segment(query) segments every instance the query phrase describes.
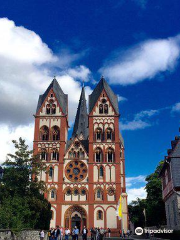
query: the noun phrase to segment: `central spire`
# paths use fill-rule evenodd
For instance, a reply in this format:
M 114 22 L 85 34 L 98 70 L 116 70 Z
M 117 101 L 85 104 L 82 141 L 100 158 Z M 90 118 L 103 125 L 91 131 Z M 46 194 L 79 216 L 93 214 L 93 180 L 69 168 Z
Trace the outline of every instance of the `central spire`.
M 84 139 L 87 139 L 88 137 L 88 118 L 86 102 L 85 93 L 85 89 L 83 85 L 80 97 L 79 104 L 77 110 L 73 132 L 72 137 L 83 135 Z

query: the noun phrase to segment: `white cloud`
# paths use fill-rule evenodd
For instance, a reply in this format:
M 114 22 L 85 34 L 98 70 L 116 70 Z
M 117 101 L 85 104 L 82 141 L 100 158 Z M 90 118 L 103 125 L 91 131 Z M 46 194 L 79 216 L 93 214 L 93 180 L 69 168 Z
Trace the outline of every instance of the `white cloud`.
M 118 102 L 122 102 L 127 101 L 127 98 L 123 97 L 124 96 L 117 95 L 118 99 Z
M 18 140 L 20 136 L 21 137 L 26 140 L 26 144 L 30 145 L 29 146 L 29 149 L 32 149 L 32 143 L 34 132 L 34 126 L 33 124 L 25 126 L 19 126 L 16 128 L 9 128 L 7 125 L 3 124 L 4 125 L 0 125 L 0 135 L 3 136 L 0 140 L 1 151 L 0 152 L 0 164 L 2 164 L 6 159 L 7 152 L 8 153 L 14 153 L 14 145 L 12 144 L 12 140 Z
M 180 112 L 180 102 L 178 103 L 176 103 L 172 108 L 172 112 Z
M 140 175 L 139 176 L 133 177 L 126 177 L 126 187 L 131 187 L 131 186 L 136 184 L 139 183 L 143 183 L 143 184 L 147 182 L 145 180 L 146 176 Z
M 0 31 L 1 35 L 0 40 L 0 57 L 4 56 L 5 58 L 9 58 L 12 60 L 24 62 L 29 63 L 33 63 L 40 64 L 48 62 L 57 61 L 57 59 L 53 54 L 46 44 L 42 42 L 41 38 L 34 32 L 27 29 L 21 26 L 20 27 L 16 26 L 14 22 L 9 20 L 6 18 L 1 18 L 0 21 Z
M 91 73 L 89 69 L 86 67 L 82 65 L 78 66 L 74 68 L 68 69 L 68 74 L 72 77 L 76 79 L 76 78 L 84 81 L 88 81 L 89 79 L 90 73 Z
M 180 35 L 165 39 L 149 40 L 145 41 L 134 47 L 124 52 L 116 50 L 116 55 L 111 57 L 100 70 L 100 71 L 105 77 L 109 78 L 110 83 L 115 84 L 127 85 L 131 84 L 135 84 L 142 81 L 153 78 L 159 73 L 167 71 L 172 71 L 176 65 L 179 58 L 180 52 Z
M 136 114 L 135 113 L 134 119 L 132 121 L 122 120 L 120 123 L 120 129 L 123 130 L 135 130 L 144 129 L 151 126 L 152 124 L 152 122 L 148 122 L 148 120 L 149 118 L 154 116 L 158 114 L 160 110 L 145 110 L 140 112 Z
M 147 195 L 146 191 L 144 187 L 139 187 L 141 188 L 133 188 L 127 189 L 128 199 L 128 203 L 130 203 L 132 201 L 138 199 L 136 198 L 145 199 Z

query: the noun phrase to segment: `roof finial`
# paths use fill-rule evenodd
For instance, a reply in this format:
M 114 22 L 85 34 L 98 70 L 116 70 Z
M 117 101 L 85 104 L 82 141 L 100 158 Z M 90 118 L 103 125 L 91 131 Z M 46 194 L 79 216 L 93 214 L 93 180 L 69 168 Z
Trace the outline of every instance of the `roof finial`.
M 82 86 L 84 89 L 85 84 L 84 83 L 84 79 L 82 82 Z
M 56 77 L 55 74 L 53 80 L 56 80 Z
M 104 80 L 104 76 L 102 74 L 101 79 L 102 80 Z

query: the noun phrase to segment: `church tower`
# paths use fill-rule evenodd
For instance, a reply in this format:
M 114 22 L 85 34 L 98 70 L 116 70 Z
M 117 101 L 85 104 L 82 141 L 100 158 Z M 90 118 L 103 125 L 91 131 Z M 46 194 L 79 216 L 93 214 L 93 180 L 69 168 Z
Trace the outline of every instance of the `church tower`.
M 41 159 L 47 167 L 48 172 L 42 172 L 38 179 L 45 180 L 47 187 L 47 191 L 46 196 L 51 203 L 53 215 L 51 222 L 51 227 L 60 226 L 67 227 L 71 229 L 76 225 L 81 231 L 83 226 L 92 227 L 101 227 L 105 229 L 110 228 L 113 236 L 117 236 L 119 231 L 122 227 L 126 231 L 128 227 L 127 198 L 125 183 L 124 142 L 119 130 L 119 112 L 117 96 L 114 93 L 103 76 L 89 97 L 89 114 L 87 110 L 84 85 L 82 88 L 71 139 L 67 140 L 68 124 L 68 99 L 66 94 L 64 94 L 56 79 L 54 79 L 44 94 L 40 96 L 35 117 L 35 126 L 34 149 L 36 153 L 40 153 Z M 122 209 L 123 219 L 119 220 L 116 213 L 118 202 L 121 195 L 122 197 Z
M 50 202 L 52 207 L 52 215 L 51 225 L 60 224 L 61 208 L 61 204 L 60 204 L 63 200 L 62 188 L 63 180 L 63 173 L 64 157 L 67 140 L 68 126 L 68 96 L 63 92 L 55 77 L 43 95 L 40 95 L 37 107 L 36 114 L 34 115 L 35 119 L 34 147 L 34 153 L 39 154 L 41 159 L 47 167 L 47 172 L 42 171 L 38 179 L 45 181 L 48 191 L 45 195 Z

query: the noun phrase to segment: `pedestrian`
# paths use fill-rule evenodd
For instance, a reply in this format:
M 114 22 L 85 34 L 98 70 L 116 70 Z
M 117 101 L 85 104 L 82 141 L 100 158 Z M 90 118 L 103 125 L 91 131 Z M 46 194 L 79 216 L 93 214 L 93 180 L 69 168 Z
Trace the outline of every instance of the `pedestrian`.
M 82 231 L 82 238 L 83 240 L 87 240 L 87 236 L 88 230 L 84 225 L 84 227 Z
M 126 235 L 125 236 L 125 232 L 123 228 L 122 235 L 124 239 Z
M 61 231 L 60 236 L 60 240 L 63 240 L 64 230 L 62 226 L 60 228 L 60 233 Z
M 44 231 L 42 229 L 40 232 L 40 240 L 44 240 Z
M 91 235 L 91 240 L 95 240 L 96 232 L 94 228 L 93 227 L 90 229 Z
M 69 228 L 66 228 L 65 231 L 65 240 L 68 240 L 69 238 L 70 232 Z
M 76 225 L 74 229 L 74 234 L 75 240 L 78 240 L 79 230 Z
M 128 228 L 127 233 L 128 239 L 130 235 L 130 230 Z
M 72 240 L 75 240 L 75 228 L 73 228 L 72 231 Z
M 60 226 L 57 226 L 57 230 L 56 234 L 57 240 L 60 240 L 61 236 L 61 231 L 59 227 Z
M 109 239 L 111 236 L 111 232 L 110 228 L 107 229 L 108 235 Z
M 49 240 L 52 240 L 53 238 L 53 233 L 54 231 L 52 227 L 48 232 L 48 234 Z

